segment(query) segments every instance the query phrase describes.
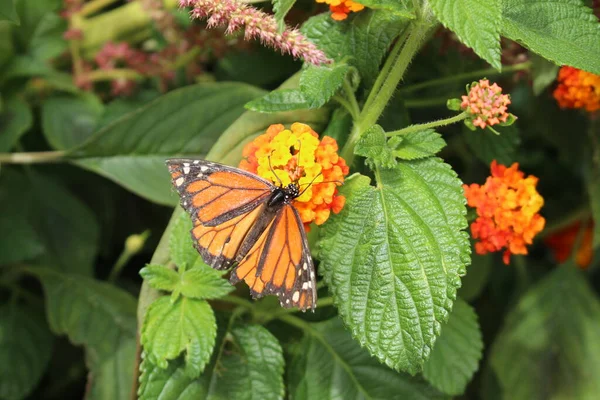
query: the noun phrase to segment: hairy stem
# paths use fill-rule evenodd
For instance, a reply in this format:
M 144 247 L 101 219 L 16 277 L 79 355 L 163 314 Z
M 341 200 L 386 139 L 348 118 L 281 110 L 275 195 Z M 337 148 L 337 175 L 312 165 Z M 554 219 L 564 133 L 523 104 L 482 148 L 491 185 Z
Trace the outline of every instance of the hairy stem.
M 427 129 L 444 126 L 454 123 L 459 122 L 467 118 L 468 114 L 465 112 L 461 113 L 449 118 L 434 121 L 426 123 L 411 125 L 405 128 L 399 130 L 388 132 L 386 135 L 389 137 L 408 134 L 414 132 L 422 131 Z
M 479 70 L 453 75 L 447 77 L 431 80 L 416 84 L 406 86 L 401 89 L 401 93 L 404 94 L 410 93 L 427 88 L 444 85 L 450 83 L 463 81 L 469 79 L 475 79 L 489 76 L 505 74 L 530 69 L 532 64 L 530 61 L 529 61 L 509 66 L 503 67 L 501 71 L 494 68 L 481 69 Z

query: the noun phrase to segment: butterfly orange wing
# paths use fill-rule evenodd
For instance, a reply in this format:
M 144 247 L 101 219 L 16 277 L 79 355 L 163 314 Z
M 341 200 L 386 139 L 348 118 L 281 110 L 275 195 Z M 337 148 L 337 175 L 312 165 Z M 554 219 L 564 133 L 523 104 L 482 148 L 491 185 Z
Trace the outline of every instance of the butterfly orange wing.
M 264 203 L 268 200 L 273 187 L 269 182 L 257 176 L 241 170 L 223 165 L 202 160 L 172 159 L 167 161 L 172 181 L 180 196 L 181 205 L 191 215 L 194 226 L 191 232 L 195 247 L 199 252 L 206 263 L 217 269 L 224 269 L 232 265 L 242 249 L 242 245 L 249 232 L 263 216 Z
M 314 268 L 303 224 L 297 211 L 293 206 L 287 204 L 282 207 L 233 272 L 230 279 L 233 284 L 243 279 L 249 285 L 253 297 L 261 297 L 266 294 L 276 294 L 279 298 L 282 307 L 297 307 L 303 310 L 310 308 L 314 309 L 316 304 L 316 284 Z

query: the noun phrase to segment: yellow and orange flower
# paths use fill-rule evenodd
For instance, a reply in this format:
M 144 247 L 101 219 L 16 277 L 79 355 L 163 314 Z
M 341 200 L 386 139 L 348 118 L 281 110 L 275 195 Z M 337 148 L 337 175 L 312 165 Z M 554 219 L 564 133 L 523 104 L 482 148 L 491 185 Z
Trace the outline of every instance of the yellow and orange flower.
M 315 0 L 319 3 L 324 3 L 328 4 L 332 13 L 331 17 L 335 20 L 342 21 L 340 20 L 345 20 L 350 12 L 357 12 L 363 10 L 365 7 L 361 4 L 352 0 Z
M 245 146 L 243 152 L 244 159 L 240 162 L 240 168 L 256 174 L 278 185 L 287 185 L 292 182 L 297 182 L 304 193 L 294 200 L 294 205 L 298 210 L 307 231 L 311 222 L 321 225 L 329 218 L 330 212 L 339 213 L 345 204 L 345 197 L 338 194 L 337 186 L 342 183 L 349 170 L 344 159 L 337 154 L 338 146 L 336 140 L 326 136 L 319 140 L 318 134 L 305 124 L 299 123 L 293 123 L 289 130 L 280 124 L 271 125 L 264 134 L 259 136 Z
M 498 124 L 510 125 L 515 119 L 514 115 L 507 112 L 508 106 L 511 102 L 510 98 L 507 94 L 502 94 L 502 88 L 495 83 L 491 85 L 488 79 L 483 79 L 478 82 L 474 82 L 470 85 L 468 94 L 461 97 L 460 108 L 468 113 L 469 117 L 465 122 L 470 129 L 474 130 L 476 126 L 482 129 Z
M 475 245 L 476 252 L 482 255 L 504 249 L 503 260 L 505 264 L 509 263 L 511 254 L 528 254 L 526 245 L 531 244 L 535 235 L 544 228 L 545 220 L 538 212 L 545 202 L 536 189 L 538 178 L 534 176 L 525 177 L 523 172 L 519 171 L 517 162 L 508 168 L 493 160 L 491 164 L 491 175 L 487 179 L 484 185 L 475 184 L 463 185 L 468 205 L 476 208 L 478 217 L 471 225 L 471 232 L 474 239 L 480 239 Z
M 569 258 L 577 240 L 581 226 L 581 222 L 577 222 L 551 235 L 544 240 L 545 244 L 552 249 L 555 259 L 560 263 L 564 262 Z M 594 255 L 593 246 L 593 230 L 594 226 L 593 221 L 588 221 L 582 236 L 581 241 L 575 255 L 575 261 L 578 266 L 585 270 L 590 264 Z
M 600 76 L 568 66 L 562 66 L 557 76 L 558 85 L 552 94 L 561 108 L 584 109 L 589 112 L 600 110 Z

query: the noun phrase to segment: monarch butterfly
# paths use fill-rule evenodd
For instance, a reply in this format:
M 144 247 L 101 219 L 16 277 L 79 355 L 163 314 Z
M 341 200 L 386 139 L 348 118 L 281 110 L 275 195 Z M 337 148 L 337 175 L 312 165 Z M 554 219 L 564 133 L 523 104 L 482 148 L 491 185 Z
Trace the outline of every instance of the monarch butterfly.
M 167 163 L 173 184 L 179 194 L 182 207 L 190 214 L 194 226 L 191 231 L 194 246 L 207 264 L 220 271 L 235 265 L 229 280 L 233 285 L 243 279 L 248 285 L 254 299 L 269 294 L 277 295 L 283 308 L 296 307 L 304 311 L 308 308 L 315 308 L 317 298 L 315 272 L 303 223 L 298 212 L 291 202 L 301 194 L 298 183 L 294 182 L 286 186 L 276 186 L 261 177 L 240 169 L 209 161 L 186 159 L 168 159 Z

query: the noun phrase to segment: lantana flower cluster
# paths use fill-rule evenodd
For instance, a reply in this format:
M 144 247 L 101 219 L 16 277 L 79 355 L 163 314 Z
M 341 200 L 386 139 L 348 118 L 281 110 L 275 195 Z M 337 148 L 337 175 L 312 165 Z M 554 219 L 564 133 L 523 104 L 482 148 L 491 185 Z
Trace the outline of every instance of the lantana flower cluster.
M 594 254 L 593 243 L 593 232 L 594 224 L 592 220 L 588 220 L 584 228 L 579 221 L 562 229 L 547 237 L 544 242 L 552 251 L 557 262 L 561 263 L 568 260 L 576 244 L 578 244 L 575 254 L 575 262 L 580 268 L 584 269 L 588 268 L 592 260 Z M 580 232 L 583 227 L 584 230 L 579 237 Z M 576 243 L 579 238 L 580 242 Z
M 482 255 L 492 252 L 497 252 L 504 249 L 503 260 L 505 264 L 509 263 L 511 254 L 528 254 L 527 245 L 532 243 L 534 237 L 544 228 L 545 220 L 539 213 L 545 201 L 536 189 L 538 178 L 530 175 L 526 177 L 520 169 L 517 162 L 509 167 L 499 164 L 494 160 L 491 164 L 491 174 L 483 185 L 476 184 L 464 185 L 465 195 L 469 206 L 476 208 L 477 218 L 471 225 L 472 238 L 480 240 L 475 245 L 475 252 Z
M 584 109 L 589 112 L 600 110 L 600 76 L 568 66 L 562 66 L 557 76 L 558 85 L 552 94 L 561 108 Z
M 345 197 L 338 193 L 337 186 L 342 184 L 349 170 L 344 159 L 337 154 L 338 146 L 336 140 L 326 136 L 319 140 L 318 134 L 307 125 L 300 123 L 293 123 L 289 130 L 280 124 L 271 125 L 265 132 L 246 145 L 243 151 L 243 160 L 239 163 L 240 168 L 256 174 L 270 181 L 274 184 L 285 186 L 295 181 L 299 184 L 302 195 L 295 199 L 294 204 L 299 213 L 307 231 L 313 221 L 318 225 L 323 224 L 329 217 L 331 212 L 339 213 L 345 204 Z
M 361 4 L 352 0 L 315 0 L 319 3 L 325 3 L 329 5 L 330 10 L 332 13 L 331 15 L 332 19 L 340 21 L 345 20 L 350 12 L 357 12 L 363 10 L 365 7 Z
M 462 96 L 460 100 L 456 99 L 449 100 L 448 107 L 455 110 L 461 110 L 466 112 L 468 116 L 465 120 L 465 124 L 469 129 L 474 130 L 478 127 L 482 129 L 490 128 L 495 125 L 507 126 L 513 123 L 516 117 L 508 112 L 508 105 L 512 103 L 508 94 L 502 94 L 502 88 L 495 83 L 491 84 L 488 79 L 483 79 L 478 82 L 474 82 L 469 86 L 467 86 L 468 94 Z

